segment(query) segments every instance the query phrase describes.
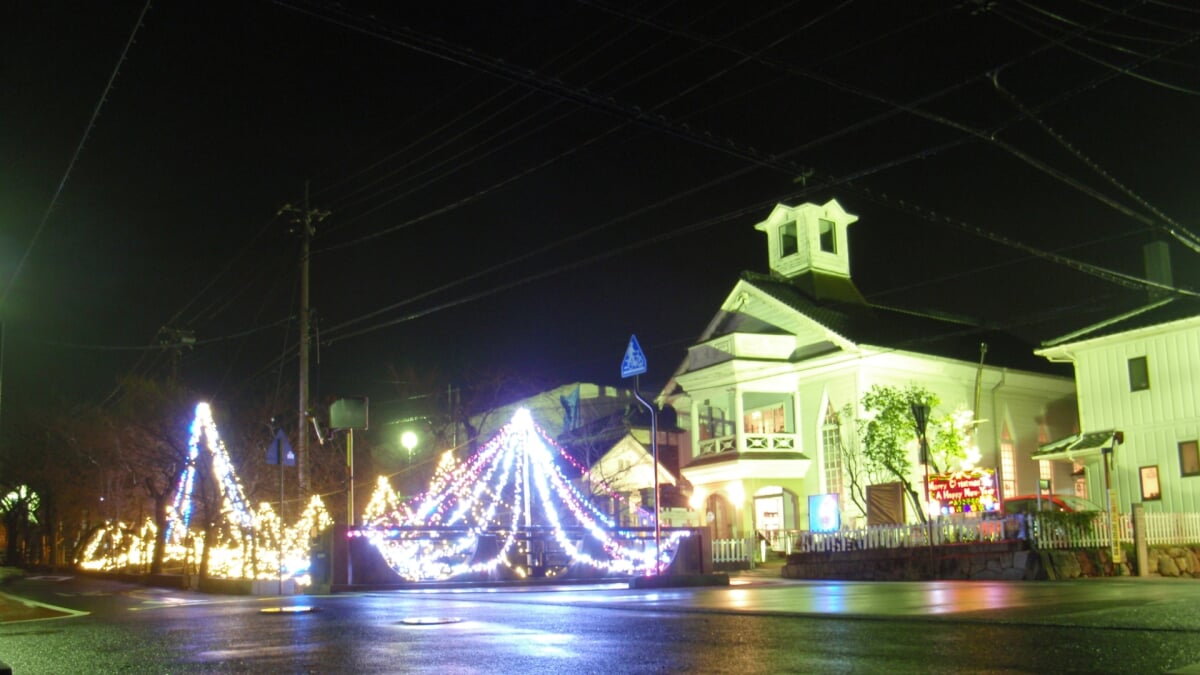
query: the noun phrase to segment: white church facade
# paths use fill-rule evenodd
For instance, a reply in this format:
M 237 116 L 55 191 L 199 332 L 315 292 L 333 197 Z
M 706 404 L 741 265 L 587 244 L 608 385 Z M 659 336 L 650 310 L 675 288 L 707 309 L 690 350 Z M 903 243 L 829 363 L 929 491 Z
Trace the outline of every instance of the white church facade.
M 756 228 L 766 235 L 770 273 L 743 273 L 661 393 L 659 403 L 673 407 L 687 439 L 680 447 L 680 472 L 692 489 L 692 505 L 714 529 L 714 538 L 749 537 L 755 533 L 810 529 L 810 495 L 835 495 L 843 526 L 866 523 L 862 500 L 851 498 L 848 461 L 858 446 L 856 426 L 863 394 L 874 385 L 901 387 L 918 385 L 937 395 L 946 411 L 963 407 L 975 411 L 979 466 L 993 469 L 1003 498 L 1037 490 L 1040 465 L 1031 457 L 1039 445 L 1077 431 L 1074 381 L 1032 354 L 1032 347 L 969 323 L 867 303 L 851 279 L 848 229 L 857 219 L 834 200 L 824 204 L 778 205 Z M 923 485 L 924 477 L 914 444 L 912 485 Z

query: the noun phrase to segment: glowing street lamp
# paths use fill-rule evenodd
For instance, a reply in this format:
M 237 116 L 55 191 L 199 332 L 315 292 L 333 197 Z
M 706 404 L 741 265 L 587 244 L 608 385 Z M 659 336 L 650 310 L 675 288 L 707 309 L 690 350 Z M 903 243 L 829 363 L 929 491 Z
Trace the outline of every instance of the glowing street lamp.
M 400 439 L 401 445 L 407 450 L 409 463 L 411 463 L 413 452 L 419 441 L 418 435 L 414 432 L 410 430 L 402 432 Z

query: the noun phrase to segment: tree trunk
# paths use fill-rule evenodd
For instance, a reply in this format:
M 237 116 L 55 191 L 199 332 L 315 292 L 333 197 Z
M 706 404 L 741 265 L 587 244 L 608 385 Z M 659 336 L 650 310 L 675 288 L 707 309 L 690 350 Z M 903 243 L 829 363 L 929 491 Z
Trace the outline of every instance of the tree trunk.
M 198 576 L 201 581 L 206 580 L 209 574 L 210 552 L 210 547 L 212 542 L 216 537 L 217 528 L 214 524 L 209 523 L 206 528 L 202 548 L 200 566 Z
M 921 524 L 928 523 L 928 516 L 921 502 L 920 497 L 911 486 L 911 483 L 906 480 L 901 483 L 920 519 Z
M 166 493 L 154 494 L 154 516 L 156 531 L 150 572 L 153 576 L 162 573 L 168 524 L 166 510 Z

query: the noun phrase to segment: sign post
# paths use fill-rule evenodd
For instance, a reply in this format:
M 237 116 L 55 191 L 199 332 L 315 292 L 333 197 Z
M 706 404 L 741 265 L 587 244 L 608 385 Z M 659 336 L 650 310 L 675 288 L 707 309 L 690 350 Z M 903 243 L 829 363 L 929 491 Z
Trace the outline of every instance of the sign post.
M 277 429 L 275 436 L 268 447 L 266 463 L 279 465 L 279 519 L 281 526 L 284 521 L 284 477 L 283 466 L 296 466 L 296 455 L 286 435 L 282 429 Z M 283 596 L 283 537 L 278 535 L 278 585 L 279 595 Z
M 357 524 L 357 517 L 355 512 L 353 431 L 357 429 L 368 430 L 369 402 L 367 397 L 337 399 L 331 404 L 329 416 L 331 429 L 347 429 L 346 457 L 347 479 L 347 534 L 352 533 Z M 347 585 L 351 585 L 353 581 L 352 553 L 348 539 L 346 556 L 347 564 Z
M 654 406 L 643 398 L 640 392 L 638 376 L 647 372 L 647 360 L 635 334 L 631 336 L 621 364 L 621 375 L 624 380 L 633 376 L 635 380 L 633 392 L 638 401 L 649 410 L 651 418 L 651 441 L 654 483 L 653 512 L 655 535 L 655 554 L 654 574 L 659 575 L 661 564 L 661 536 L 660 517 L 661 511 L 659 490 L 657 428 L 657 412 Z

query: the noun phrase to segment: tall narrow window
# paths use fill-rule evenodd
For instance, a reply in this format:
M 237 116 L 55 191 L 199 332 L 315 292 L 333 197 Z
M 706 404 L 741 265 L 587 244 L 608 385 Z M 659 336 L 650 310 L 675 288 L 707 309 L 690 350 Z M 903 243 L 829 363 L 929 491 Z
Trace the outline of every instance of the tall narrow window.
M 820 250 L 826 252 L 833 253 L 837 253 L 836 230 L 836 226 L 834 222 L 826 219 L 818 219 L 819 237 L 819 242 Z
M 840 421 L 835 408 L 831 404 L 823 423 L 823 466 L 827 493 L 841 494 L 843 489 L 843 459 Z
M 1148 368 L 1147 357 L 1143 356 L 1129 359 L 1128 364 L 1129 379 L 1131 391 L 1137 391 L 1148 390 L 1150 386 L 1148 372 Z
M 780 257 L 786 257 L 798 253 L 798 249 L 797 226 L 795 221 L 789 221 L 780 226 Z
M 1180 463 L 1180 476 L 1195 476 L 1200 475 L 1200 444 L 1195 440 L 1179 442 L 1178 447 Z
M 1015 447 L 1006 423 L 1002 430 L 1000 445 L 1001 473 L 1002 473 L 1001 498 L 1016 496 L 1016 466 Z

